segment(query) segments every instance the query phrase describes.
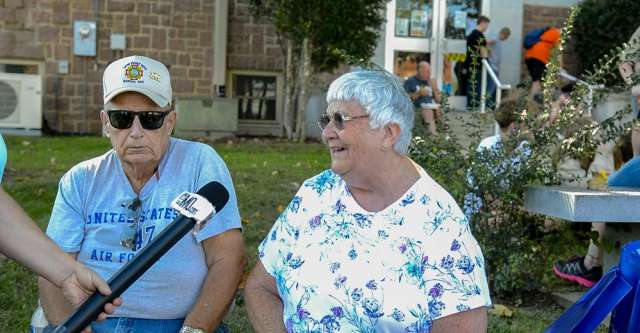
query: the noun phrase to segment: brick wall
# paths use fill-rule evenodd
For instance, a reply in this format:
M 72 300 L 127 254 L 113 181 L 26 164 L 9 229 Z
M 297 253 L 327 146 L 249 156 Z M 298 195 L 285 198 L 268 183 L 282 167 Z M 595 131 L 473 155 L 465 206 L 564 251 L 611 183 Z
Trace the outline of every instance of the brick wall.
M 542 27 L 549 26 L 553 26 L 561 29 L 564 25 L 565 21 L 568 17 L 570 12 L 570 8 L 564 7 L 555 7 L 531 5 L 524 4 L 523 23 L 523 39 L 526 34 L 532 30 Z M 579 73 L 579 69 L 577 63 L 574 49 L 570 40 L 569 40 L 566 47 L 563 57 L 564 68 L 574 75 Z M 521 79 L 529 78 L 528 69 L 527 71 L 526 67 L 522 60 Z
M 229 0 L 227 67 L 231 69 L 263 70 L 272 71 L 282 71 L 284 68 L 284 61 L 283 52 L 277 38 L 275 27 L 264 18 L 258 19 L 254 18 L 250 12 L 248 0 Z
M 213 37 L 215 0 L 97 0 L 73 0 L 69 1 L 51 0 L 0 0 L 0 57 L 13 60 L 26 59 L 44 62 L 43 99 L 43 113 L 49 127 L 60 132 L 85 132 L 99 133 L 100 127 L 98 112 L 102 105 L 101 75 L 105 67 L 114 59 L 135 54 L 150 56 L 168 65 L 172 74 L 172 83 L 175 96 L 203 95 L 208 96 L 214 95 L 213 78 Z M 228 68 L 240 69 L 279 70 L 282 66 L 282 58 L 273 27 L 267 22 L 257 22 L 250 15 L 247 0 L 229 0 Z M 73 20 L 97 20 L 97 57 L 81 57 L 73 55 Z M 110 49 L 110 33 L 121 33 L 126 35 L 126 51 L 115 51 Z M 59 60 L 69 60 L 69 74 L 57 75 L 57 64 Z

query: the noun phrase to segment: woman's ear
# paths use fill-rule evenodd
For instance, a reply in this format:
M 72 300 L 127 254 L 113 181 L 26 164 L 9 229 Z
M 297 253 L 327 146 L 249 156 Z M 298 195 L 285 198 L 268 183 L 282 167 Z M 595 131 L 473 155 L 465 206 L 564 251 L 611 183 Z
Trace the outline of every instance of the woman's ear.
M 384 134 L 382 146 L 383 150 L 387 150 L 392 148 L 398 140 L 401 132 L 401 130 L 400 126 L 396 123 L 390 123 L 384 127 Z

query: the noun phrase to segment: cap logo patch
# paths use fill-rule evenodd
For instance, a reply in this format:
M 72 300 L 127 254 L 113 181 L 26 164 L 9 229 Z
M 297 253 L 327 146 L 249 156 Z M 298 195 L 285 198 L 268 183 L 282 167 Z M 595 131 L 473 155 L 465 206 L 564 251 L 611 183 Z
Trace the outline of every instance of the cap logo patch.
M 149 78 L 152 80 L 156 80 L 154 81 L 160 82 L 160 74 L 156 72 L 152 72 L 149 74 Z
M 138 62 L 132 62 L 124 66 L 125 70 L 125 76 L 127 79 L 122 81 L 125 82 L 134 82 L 139 81 L 143 76 L 145 68 L 146 70 L 145 66 Z

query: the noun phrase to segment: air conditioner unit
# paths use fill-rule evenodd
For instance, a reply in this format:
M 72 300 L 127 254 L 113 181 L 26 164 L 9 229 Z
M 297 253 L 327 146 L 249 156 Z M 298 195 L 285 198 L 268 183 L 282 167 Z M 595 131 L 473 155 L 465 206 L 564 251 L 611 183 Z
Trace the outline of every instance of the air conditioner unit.
M 42 100 L 41 87 L 42 83 L 40 75 L 4 73 L 0 73 L 0 128 L 35 130 L 40 130 L 42 126 Z

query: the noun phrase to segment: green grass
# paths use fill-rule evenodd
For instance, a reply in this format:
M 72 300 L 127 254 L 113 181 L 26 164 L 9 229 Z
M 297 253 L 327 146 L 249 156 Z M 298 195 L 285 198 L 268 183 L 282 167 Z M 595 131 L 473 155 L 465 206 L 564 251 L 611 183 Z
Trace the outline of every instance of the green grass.
M 329 157 L 324 146 L 317 144 L 295 144 L 272 141 L 249 140 L 230 143 L 217 143 L 213 145 L 226 162 L 232 174 L 244 227 L 244 238 L 250 266 L 255 263 L 257 246 L 269 229 L 282 208 L 286 206 L 304 180 L 318 173 L 329 165 Z M 3 180 L 3 186 L 26 210 L 33 219 L 42 227 L 46 226 L 57 189 L 58 180 L 65 171 L 80 161 L 100 155 L 111 147 L 106 139 L 95 137 L 66 137 L 40 138 L 6 137 L 9 153 L 9 162 Z M 33 308 L 37 301 L 37 291 L 35 275 L 10 260 L 0 260 L 0 332 L 26 332 Z M 491 316 L 489 332 L 541 332 L 563 311 L 543 297 L 540 301 L 524 300 L 527 305 L 515 308 L 513 318 Z M 252 332 L 242 301 L 240 298 L 229 322 L 233 332 Z

